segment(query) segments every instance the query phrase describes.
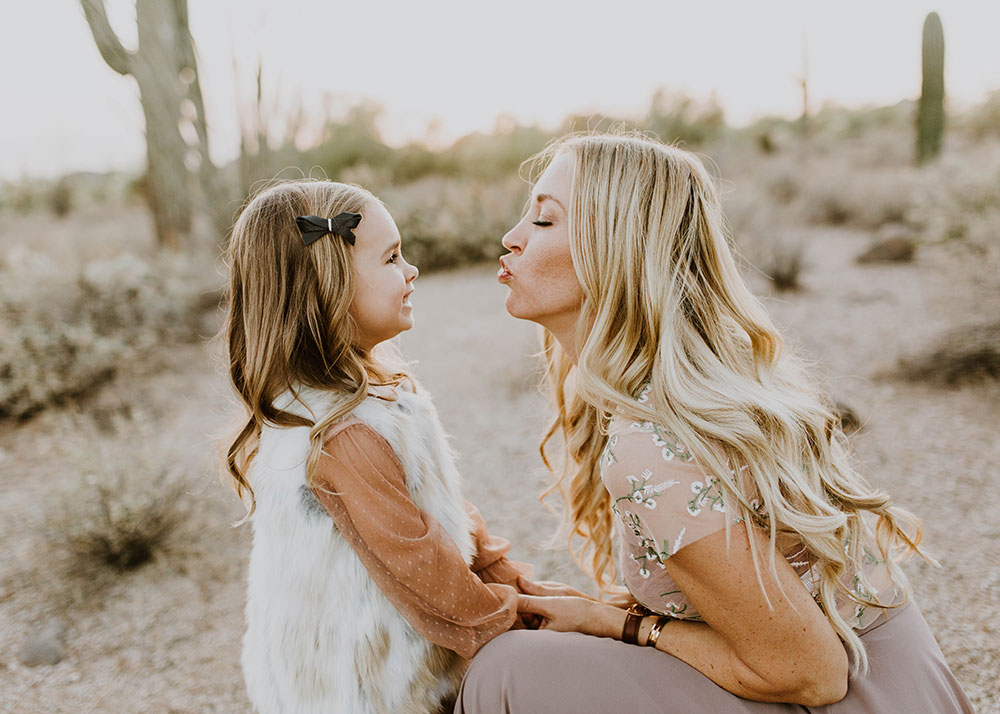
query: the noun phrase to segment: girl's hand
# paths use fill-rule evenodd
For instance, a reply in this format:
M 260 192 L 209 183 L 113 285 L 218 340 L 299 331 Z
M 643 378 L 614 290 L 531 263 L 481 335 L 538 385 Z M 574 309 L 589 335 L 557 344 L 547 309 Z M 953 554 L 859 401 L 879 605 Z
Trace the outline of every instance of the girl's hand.
M 518 612 L 542 617 L 539 629 L 550 629 L 563 632 L 578 632 L 599 636 L 617 638 L 621 633 L 626 614 L 624 610 L 588 597 L 570 596 L 538 596 L 521 594 L 518 599 Z

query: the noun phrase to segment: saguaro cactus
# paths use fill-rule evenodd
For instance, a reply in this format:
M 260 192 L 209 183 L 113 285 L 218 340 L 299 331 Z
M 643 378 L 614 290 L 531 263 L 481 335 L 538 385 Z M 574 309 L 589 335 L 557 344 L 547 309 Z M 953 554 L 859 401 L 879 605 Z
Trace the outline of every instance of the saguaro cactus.
M 136 7 L 139 47 L 134 51 L 126 50 L 107 21 L 104 0 L 80 0 L 84 13 L 102 57 L 115 72 L 134 77 L 138 85 L 144 114 L 147 145 L 147 197 L 154 219 L 159 245 L 171 249 L 179 249 L 192 224 L 192 198 L 191 175 L 185 162 L 193 148 L 199 166 L 202 185 L 211 209 L 224 202 L 220 194 L 215 168 L 209 160 L 203 103 L 198 79 L 194 48 L 188 25 L 187 0 L 137 0 Z M 188 147 L 180 131 L 185 99 L 190 100 L 197 115 L 191 119 L 198 137 L 198 147 Z
M 944 107 L 944 39 L 941 21 L 937 13 L 931 11 L 926 18 L 923 26 L 922 43 L 922 86 L 917 118 L 917 162 L 923 163 L 937 156 L 940 150 L 945 120 Z

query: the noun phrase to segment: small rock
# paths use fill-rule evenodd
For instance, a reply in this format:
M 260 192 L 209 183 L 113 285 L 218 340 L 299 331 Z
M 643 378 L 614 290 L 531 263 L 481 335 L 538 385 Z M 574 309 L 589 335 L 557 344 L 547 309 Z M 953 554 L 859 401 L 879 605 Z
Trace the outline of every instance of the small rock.
M 892 236 L 878 240 L 865 252 L 860 255 L 856 259 L 858 263 L 899 262 L 912 262 L 915 252 L 915 243 L 911 238 L 900 235 L 892 235 Z
M 54 665 L 61 661 L 65 655 L 65 626 L 59 618 L 52 617 L 40 624 L 32 631 L 20 653 L 20 661 L 25 665 L 31 667 L 42 665 Z
M 841 424 L 842 432 L 849 433 L 858 431 L 862 428 L 862 424 L 861 420 L 853 408 L 843 403 L 838 401 L 835 406 L 835 412 Z

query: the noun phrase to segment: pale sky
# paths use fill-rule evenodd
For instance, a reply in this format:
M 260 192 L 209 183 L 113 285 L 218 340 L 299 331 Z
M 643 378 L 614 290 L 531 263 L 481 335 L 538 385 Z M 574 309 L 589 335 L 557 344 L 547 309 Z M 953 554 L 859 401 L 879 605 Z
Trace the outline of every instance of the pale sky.
M 640 2 L 636 0 L 551 2 L 545 0 L 388 2 L 384 0 L 189 0 L 192 29 L 200 54 L 202 79 L 216 160 L 231 159 L 237 152 L 238 103 L 250 99 L 257 56 L 263 60 L 266 91 L 279 104 L 290 105 L 297 95 L 318 120 L 322 108 L 370 99 L 384 106 L 382 133 L 393 144 L 424 136 L 431 122 L 437 122 L 436 139 L 444 143 L 471 131 L 491 131 L 499 114 L 553 128 L 570 112 L 640 116 L 659 86 L 704 99 L 715 93 L 731 124 L 743 124 L 768 113 L 794 117 L 800 110 L 799 77 L 806 40 L 812 109 L 829 100 L 845 105 L 888 104 L 920 94 L 920 27 L 931 9 L 940 13 L 946 37 L 946 90 L 950 108 L 968 106 L 1000 87 L 996 35 L 1000 22 L 1000 3 L 993 0 L 819 0 L 703 0 Z M 143 119 L 135 80 L 117 75 L 102 61 L 76 0 L 33 0 L 7 5 L 1 28 L 0 177 L 47 176 L 74 170 L 140 169 L 144 161 Z M 106 0 L 113 24 L 128 47 L 135 47 L 134 2 Z

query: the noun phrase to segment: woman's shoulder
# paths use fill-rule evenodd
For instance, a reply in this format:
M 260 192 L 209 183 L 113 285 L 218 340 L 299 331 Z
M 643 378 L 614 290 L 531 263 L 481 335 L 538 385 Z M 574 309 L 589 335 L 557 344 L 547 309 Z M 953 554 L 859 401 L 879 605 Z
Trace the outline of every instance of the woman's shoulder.
M 619 471 L 622 467 L 634 468 L 637 461 L 644 462 L 647 467 L 655 471 L 669 466 L 694 465 L 695 459 L 690 449 L 674 431 L 662 423 L 632 418 L 626 415 L 622 409 L 613 415 L 608 424 L 608 437 L 601 461 L 602 471 Z

